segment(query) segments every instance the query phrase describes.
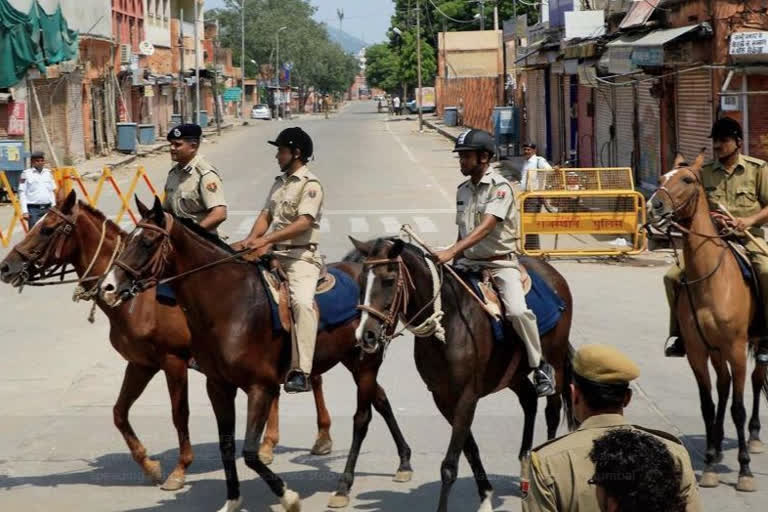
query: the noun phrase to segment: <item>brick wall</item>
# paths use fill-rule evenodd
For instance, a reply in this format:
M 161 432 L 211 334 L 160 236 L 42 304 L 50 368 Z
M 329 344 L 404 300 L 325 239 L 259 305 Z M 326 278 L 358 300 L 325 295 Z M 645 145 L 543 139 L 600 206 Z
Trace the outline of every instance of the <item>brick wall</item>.
M 172 50 L 168 48 L 155 47 L 153 55 L 145 57 L 145 65 L 152 73 L 159 74 L 170 74 L 174 72 L 174 68 L 178 73 L 178 68 L 173 67 L 173 61 Z
M 749 99 L 749 149 L 750 155 L 764 160 L 768 160 L 768 114 L 768 95 L 752 95 Z M 768 91 L 768 76 L 752 75 L 748 83 L 750 91 Z
M 52 157 L 43 132 L 43 124 L 34 103 L 34 97 L 30 88 L 35 88 L 43 118 L 51 143 L 60 163 L 64 164 L 68 151 L 67 100 L 67 93 L 68 89 L 65 77 L 56 79 L 29 80 L 30 95 L 30 146 L 32 151 L 44 151 L 49 161 L 54 162 Z
M 445 106 L 459 106 L 462 101 L 464 106 L 464 125 L 470 127 L 489 131 L 493 130 L 491 117 L 494 107 L 503 104 L 503 77 L 470 77 L 444 80 L 440 77 L 436 81 L 436 98 L 438 115 L 442 117 Z

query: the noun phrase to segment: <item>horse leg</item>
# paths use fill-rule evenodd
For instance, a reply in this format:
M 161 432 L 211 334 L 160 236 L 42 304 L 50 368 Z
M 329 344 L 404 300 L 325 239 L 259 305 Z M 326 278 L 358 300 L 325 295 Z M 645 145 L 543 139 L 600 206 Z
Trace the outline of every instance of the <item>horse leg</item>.
M 707 364 L 708 355 L 700 350 L 692 350 L 688 349 L 688 360 L 697 382 L 699 393 L 701 411 L 705 426 L 706 440 L 707 448 L 705 454 L 705 465 L 699 483 L 700 487 L 716 487 L 719 483 L 718 476 L 714 468 L 716 453 L 713 436 L 715 415 L 715 405 L 712 399 L 711 392 L 711 381 Z
M 259 456 L 262 462 L 266 465 L 270 465 L 274 459 L 274 449 L 279 442 L 279 402 L 280 396 L 278 391 L 271 403 L 265 431 L 259 450 Z
M 531 451 L 534 435 L 534 430 L 536 417 L 537 413 L 538 399 L 535 388 L 528 378 L 522 378 L 519 382 L 509 386 L 517 395 L 519 401 L 524 413 L 524 424 L 522 440 L 519 455 L 519 460 L 521 460 Z
M 134 459 L 142 469 L 145 475 L 156 485 L 162 483 L 162 468 L 160 462 L 150 459 L 147 455 L 146 449 L 137 437 L 129 421 L 129 412 L 132 405 L 143 392 L 150 381 L 160 369 L 148 367 L 129 362 L 126 368 L 122 385 L 118 398 L 113 408 L 113 418 L 115 427 L 120 431 Z
M 258 386 L 253 386 L 248 393 L 248 416 L 243 456 L 247 466 L 258 473 L 275 495 L 280 498 L 281 505 L 288 512 L 300 512 L 301 506 L 299 495 L 295 492 L 287 488 L 283 480 L 269 469 L 259 458 L 259 442 L 261 438 L 269 410 L 275 395 Z
M 411 450 L 404 437 L 401 431 L 385 391 L 381 386 L 377 384 L 376 396 L 373 405 L 376 410 L 384 419 L 389 429 L 397 448 L 400 463 L 393 481 L 400 483 L 410 482 L 413 472 L 410 460 L 411 458 Z
M 349 494 L 354 481 L 356 463 L 358 458 L 362 443 L 366 436 L 372 416 L 372 404 L 375 398 L 377 390 L 376 371 L 359 371 L 354 374 L 357 385 L 357 408 L 353 422 L 353 439 L 344 471 L 338 482 L 336 490 L 329 500 L 328 507 L 333 508 L 342 508 L 349 505 Z
M 312 390 L 314 397 L 316 409 L 318 431 L 317 438 L 314 445 L 311 450 L 311 454 L 319 456 L 331 454 L 333 444 L 330 434 L 331 418 L 325 402 L 323 390 L 323 383 L 321 375 L 315 375 L 311 377 Z
M 176 466 L 166 480 L 162 487 L 163 490 L 174 491 L 184 487 L 186 471 L 194 457 L 191 445 L 188 426 L 189 422 L 188 377 L 187 362 L 171 354 L 166 360 L 165 371 L 167 385 L 171 401 L 173 421 L 177 432 L 179 443 L 179 458 Z
M 471 386 L 466 388 L 453 409 L 452 428 L 451 440 L 445 457 L 441 465 L 441 476 L 442 484 L 438 512 L 448 512 L 448 498 L 452 487 L 457 477 L 459 455 L 464 447 L 470 430 L 479 397 L 471 391 Z
M 758 454 L 765 452 L 765 447 L 761 440 L 759 435 L 761 426 L 759 418 L 759 410 L 760 398 L 766 374 L 766 367 L 763 365 L 756 365 L 752 373 L 751 377 L 753 393 L 753 408 L 751 417 L 748 425 L 749 431 L 749 440 L 748 444 L 750 453 Z
M 722 442 L 724 438 L 724 424 L 731 387 L 731 375 L 727 363 L 722 356 L 719 355 L 712 358 L 713 365 L 715 368 L 717 381 L 718 401 L 715 422 L 713 428 L 713 442 L 715 449 L 715 462 L 721 462 L 723 458 L 722 447 Z
M 736 488 L 738 491 L 751 492 L 756 491 L 753 475 L 750 468 L 751 459 L 747 445 L 745 430 L 747 413 L 744 404 L 744 389 L 746 381 L 746 355 L 742 344 L 736 343 L 732 351 L 731 364 L 733 375 L 733 399 L 731 409 L 731 414 L 736 427 L 738 439 L 738 458 L 740 469 Z
M 492 501 L 493 488 L 491 485 L 481 461 L 478 447 L 470 429 L 463 448 L 463 452 L 473 472 L 476 482 L 481 502 L 478 512 L 493 512 Z M 449 423 L 453 423 L 453 411 L 445 404 L 438 401 L 437 397 L 433 395 L 438 408 Z M 532 394 L 536 397 L 534 388 Z
M 206 386 L 208 395 L 212 405 L 216 419 L 219 436 L 219 447 L 226 479 L 227 493 L 227 501 L 218 512 L 239 512 L 242 501 L 235 459 L 235 422 L 236 418 L 235 407 L 235 399 L 237 388 L 227 383 L 223 383 L 207 379 Z

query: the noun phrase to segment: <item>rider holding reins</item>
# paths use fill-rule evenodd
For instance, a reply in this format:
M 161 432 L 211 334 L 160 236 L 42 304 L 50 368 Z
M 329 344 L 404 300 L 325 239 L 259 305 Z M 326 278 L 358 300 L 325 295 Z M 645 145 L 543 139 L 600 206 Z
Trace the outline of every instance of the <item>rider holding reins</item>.
M 517 255 L 518 229 L 518 219 L 513 190 L 509 182 L 489 165 L 495 152 L 494 140 L 489 133 L 479 130 L 469 130 L 459 136 L 454 151 L 458 153 L 462 175 L 470 177 L 457 188 L 457 215 L 456 220 L 459 230 L 457 242 L 449 248 L 436 253 L 436 258 L 440 264 L 455 260 L 458 268 L 472 269 L 489 269 L 500 294 L 507 319 L 523 342 L 527 352 L 529 365 L 534 371 L 534 381 L 538 396 L 547 396 L 555 393 L 554 370 L 543 358 L 536 317 L 526 304 Z

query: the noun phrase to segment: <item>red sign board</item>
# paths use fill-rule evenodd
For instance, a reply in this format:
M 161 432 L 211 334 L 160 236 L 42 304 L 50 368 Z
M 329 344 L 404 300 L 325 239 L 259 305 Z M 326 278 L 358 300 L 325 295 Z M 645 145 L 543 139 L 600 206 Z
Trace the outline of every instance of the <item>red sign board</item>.
M 13 136 L 22 136 L 25 134 L 26 124 L 26 109 L 25 102 L 21 101 L 8 103 L 8 135 Z

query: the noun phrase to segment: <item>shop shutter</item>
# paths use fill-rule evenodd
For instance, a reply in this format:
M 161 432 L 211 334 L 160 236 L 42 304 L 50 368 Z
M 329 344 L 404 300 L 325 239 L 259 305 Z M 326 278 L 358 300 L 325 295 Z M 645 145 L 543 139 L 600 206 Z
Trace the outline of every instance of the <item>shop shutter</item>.
M 610 129 L 613 122 L 613 110 L 614 106 L 613 95 L 613 87 L 601 83 L 594 91 L 595 103 L 595 166 L 600 167 L 610 167 L 615 165 L 613 142 L 611 138 Z
M 619 167 L 633 167 L 633 157 L 635 144 L 634 129 L 634 121 L 635 117 L 634 112 L 634 87 L 630 85 L 628 86 L 618 86 L 614 87 L 614 93 L 616 109 L 616 139 L 615 143 L 616 151 L 616 158 L 615 165 Z
M 638 158 L 636 158 L 636 170 L 638 185 L 642 188 L 649 190 L 656 190 L 658 179 L 661 174 L 661 132 L 660 128 L 661 122 L 659 100 L 651 96 L 652 81 L 641 82 L 637 84 L 638 112 Z
M 676 100 L 675 104 L 676 110 L 677 142 L 678 151 L 688 160 L 693 160 L 699 153 L 702 148 L 706 148 L 707 158 L 712 156 L 712 146 L 709 136 L 713 120 L 711 70 L 701 70 L 677 75 Z

